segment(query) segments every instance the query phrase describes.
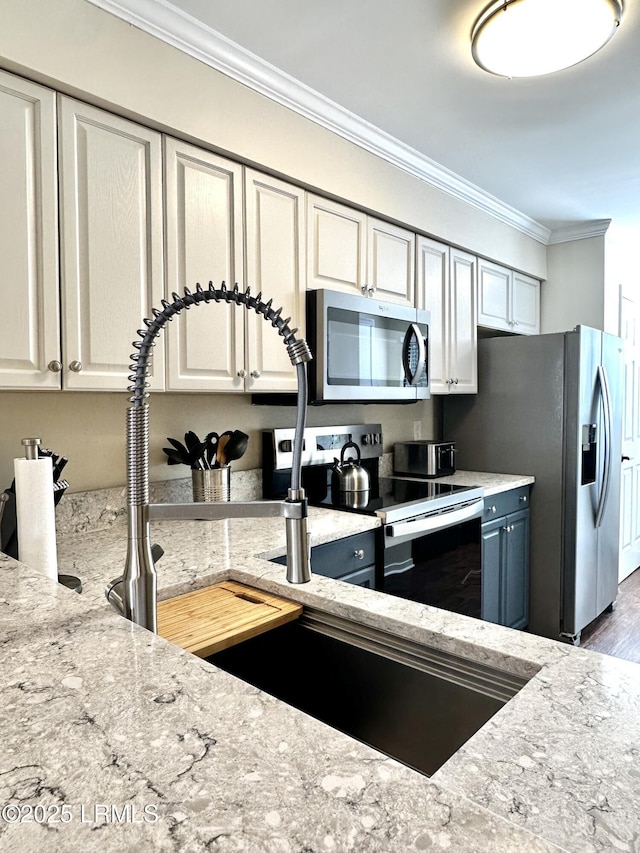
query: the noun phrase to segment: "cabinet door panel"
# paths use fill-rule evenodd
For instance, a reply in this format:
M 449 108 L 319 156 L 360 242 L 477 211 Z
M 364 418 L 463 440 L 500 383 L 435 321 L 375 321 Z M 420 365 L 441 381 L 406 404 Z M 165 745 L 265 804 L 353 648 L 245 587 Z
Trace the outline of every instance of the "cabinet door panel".
M 539 334 L 540 330 L 540 281 L 520 273 L 513 272 L 513 313 L 514 331 L 520 334 Z
M 0 387 L 19 389 L 60 388 L 60 373 L 49 370 L 48 363 L 60 360 L 57 230 L 57 183 L 55 115 L 55 94 L 49 90 L 0 71 L 0 199 L 0 256 L 2 260 L 2 291 L 5 297 L 0 317 Z
M 417 251 L 417 294 L 418 308 L 428 310 L 431 316 L 429 329 L 430 345 L 430 367 L 429 374 L 431 394 L 448 393 L 450 376 L 449 361 L 449 247 L 424 237 L 419 237 Z
M 497 624 L 501 624 L 501 569 L 503 561 L 504 539 L 504 532 L 505 518 L 500 518 L 491 523 L 482 525 L 481 531 L 482 545 L 482 589 L 481 618 Z
M 161 144 L 159 134 L 104 112 L 60 96 L 61 228 L 62 264 L 64 386 L 71 390 L 121 390 L 127 387 L 132 343 L 144 317 L 148 317 L 163 296 L 161 175 Z M 151 387 L 158 390 L 164 388 L 163 341 L 159 340 L 155 348 Z M 78 372 L 68 369 L 73 361 L 82 365 Z
M 373 287 L 377 298 L 411 306 L 415 304 L 414 266 L 415 260 L 415 235 L 411 232 L 388 223 L 368 217 L 368 247 L 367 284 Z
M 361 212 L 316 196 L 308 195 L 307 222 L 308 267 L 307 280 L 308 289 L 324 288 L 361 293 L 365 282 L 366 252 L 366 215 Z
M 465 393 L 477 393 L 478 388 L 477 377 L 477 323 L 476 278 L 477 260 L 474 256 L 452 248 L 450 258 L 450 290 L 449 359 L 451 375 L 450 393 L 460 394 Z
M 265 301 L 273 299 L 274 308 L 283 307 L 283 318 L 291 317 L 290 327 L 299 329 L 298 337 L 305 336 L 305 288 L 304 284 L 305 256 L 304 209 L 305 195 L 303 190 L 254 171 L 247 169 L 245 173 L 245 203 L 246 279 L 254 293 L 261 291 Z M 296 372 L 290 361 L 283 339 L 269 323 L 251 311 L 246 316 L 248 367 L 247 388 L 255 392 L 294 392 L 297 387 Z
M 506 555 L 502 586 L 503 610 L 503 624 L 515 628 L 524 628 L 528 622 L 529 552 L 529 510 L 524 510 L 506 517 L 506 523 L 509 529 L 506 538 Z
M 165 138 L 166 225 L 167 245 L 167 278 L 169 291 L 182 292 L 185 286 L 192 290 L 198 282 L 205 288 L 211 280 L 218 289 L 223 280 L 230 289 L 236 282 L 243 290 L 242 236 L 242 166 L 171 138 Z M 185 311 L 168 326 L 168 390 L 244 391 L 244 379 L 237 374 L 245 369 L 244 330 L 246 309 L 241 306 L 210 303 Z
M 510 318 L 510 310 L 511 270 L 481 259 L 478 259 L 478 325 L 503 330 L 511 331 Z

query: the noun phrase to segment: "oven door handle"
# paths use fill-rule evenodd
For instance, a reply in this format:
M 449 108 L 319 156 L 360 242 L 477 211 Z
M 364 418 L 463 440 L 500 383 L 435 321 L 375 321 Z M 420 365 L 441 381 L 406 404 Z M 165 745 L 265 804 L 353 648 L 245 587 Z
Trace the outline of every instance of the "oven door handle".
M 391 538 L 395 537 L 416 536 L 441 530 L 461 522 L 473 519 L 482 516 L 484 509 L 484 499 L 483 498 L 468 505 L 445 512 L 428 516 L 412 521 L 403 521 L 395 523 L 389 523 L 385 525 L 385 535 Z

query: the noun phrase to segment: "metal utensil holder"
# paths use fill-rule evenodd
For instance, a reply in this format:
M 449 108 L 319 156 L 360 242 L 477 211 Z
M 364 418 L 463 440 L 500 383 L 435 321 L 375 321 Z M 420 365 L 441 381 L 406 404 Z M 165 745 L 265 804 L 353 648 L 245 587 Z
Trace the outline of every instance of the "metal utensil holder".
M 196 469 L 192 470 L 192 476 L 193 498 L 194 502 L 219 502 L 230 501 L 230 465 L 223 466 L 204 470 Z

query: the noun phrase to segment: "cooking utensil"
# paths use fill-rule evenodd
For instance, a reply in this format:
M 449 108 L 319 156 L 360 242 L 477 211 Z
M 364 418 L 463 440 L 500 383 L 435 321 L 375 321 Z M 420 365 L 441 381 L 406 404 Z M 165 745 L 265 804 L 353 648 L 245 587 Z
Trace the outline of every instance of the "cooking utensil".
M 228 442 L 233 433 L 231 430 L 227 430 L 220 435 L 216 456 L 218 466 L 222 467 L 227 464 L 225 449 Z
M 169 465 L 184 464 L 189 464 L 188 459 L 183 456 L 183 454 L 173 448 L 163 448 L 163 452 L 167 455 L 168 459 L 167 461 Z
M 206 467 L 210 470 L 213 466 L 213 462 L 219 445 L 220 438 L 216 432 L 210 432 L 206 437 L 204 442 L 205 448 Z
M 187 448 L 189 456 L 189 463 L 192 469 L 199 469 L 201 470 L 205 468 L 205 460 L 206 442 L 201 442 L 197 435 L 191 430 L 185 433 L 185 444 Z
M 168 460 L 169 464 L 181 464 L 190 465 L 190 454 L 186 447 L 180 442 L 171 438 L 166 439 L 171 443 L 172 447 L 168 448 L 163 448 L 163 452 L 170 458 Z
M 339 461 L 336 457 L 334 460 L 332 479 L 332 489 L 337 486 L 338 491 L 345 492 L 355 492 L 368 491 L 370 488 L 370 476 L 368 471 L 360 465 L 361 460 L 360 447 L 354 442 L 347 442 L 342 448 Z M 345 451 L 350 448 L 355 449 L 357 456 L 356 460 L 353 459 L 345 460 Z
M 236 429 L 230 436 L 224 447 L 224 456 L 225 460 L 224 464 L 227 464 L 242 457 L 246 451 L 249 439 L 248 435 Z

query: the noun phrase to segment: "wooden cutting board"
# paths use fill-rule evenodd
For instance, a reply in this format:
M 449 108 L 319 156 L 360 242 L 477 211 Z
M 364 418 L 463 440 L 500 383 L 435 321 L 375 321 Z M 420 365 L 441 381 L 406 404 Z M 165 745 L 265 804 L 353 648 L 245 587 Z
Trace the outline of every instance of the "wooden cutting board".
M 158 633 L 167 640 L 200 657 L 205 657 L 295 619 L 302 614 L 302 606 L 254 588 L 232 581 L 226 581 L 158 603 Z

